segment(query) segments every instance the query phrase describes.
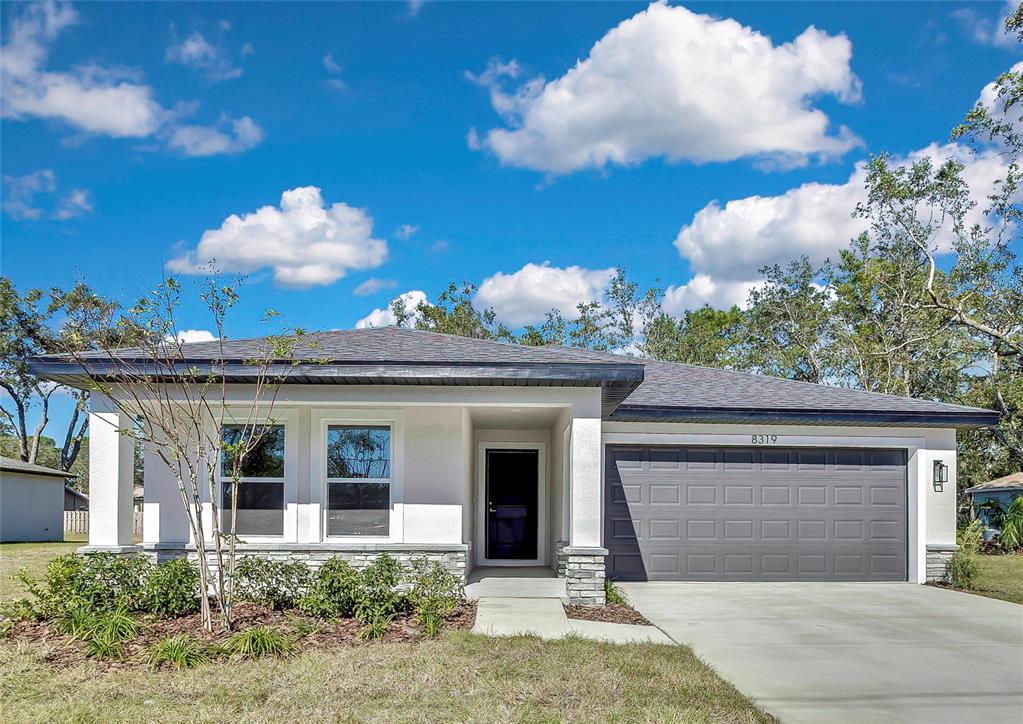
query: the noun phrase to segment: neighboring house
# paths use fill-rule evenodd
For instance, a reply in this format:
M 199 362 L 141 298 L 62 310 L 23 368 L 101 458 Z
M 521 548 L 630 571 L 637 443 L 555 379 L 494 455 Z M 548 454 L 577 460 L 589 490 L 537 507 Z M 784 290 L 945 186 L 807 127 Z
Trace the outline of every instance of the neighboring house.
M 335 554 L 360 562 L 384 550 L 403 558 L 424 553 L 463 575 L 474 566 L 549 566 L 565 574 L 568 594 L 574 601 L 603 602 L 603 575 L 628 580 L 914 581 L 940 577 L 955 546 L 956 430 L 992 425 L 999 416 L 987 410 L 561 347 L 520 346 L 397 328 L 380 328 L 314 334 L 278 395 L 270 434 L 240 490 L 239 527 L 245 553 L 285 552 L 316 564 Z M 131 420 L 97 392 L 90 396 L 90 482 L 92 497 L 90 550 L 132 550 L 132 444 L 116 432 L 131 426 Z M 152 451 L 146 451 L 143 549 L 166 556 L 189 550 L 189 529 L 175 483 Z M 235 340 L 224 345 L 231 362 L 216 370 L 228 380 L 229 405 L 242 410 L 251 403 L 253 368 L 243 362 L 259 354 L 261 340 Z M 87 386 L 86 374 L 115 380 L 119 365 L 98 354 L 85 370 L 63 356 L 41 357 L 30 362 L 32 373 L 70 385 Z M 190 369 L 208 367 L 221 354 L 218 342 L 184 345 Z
M 1016 497 L 1023 496 L 1023 472 L 1019 472 L 989 481 L 965 490 L 964 492 L 971 496 L 972 508 L 975 514 L 985 525 L 985 538 L 990 539 L 998 530 L 992 523 L 993 515 L 991 511 L 983 508 L 983 504 L 988 501 L 996 501 L 1005 512 Z
M 0 457 L 0 542 L 62 541 L 64 531 L 64 499 L 67 480 L 75 478 L 72 474 L 6 457 Z
M 64 498 L 64 511 L 88 511 L 89 507 L 89 500 L 88 496 L 72 488 L 68 485 L 65 485 Z

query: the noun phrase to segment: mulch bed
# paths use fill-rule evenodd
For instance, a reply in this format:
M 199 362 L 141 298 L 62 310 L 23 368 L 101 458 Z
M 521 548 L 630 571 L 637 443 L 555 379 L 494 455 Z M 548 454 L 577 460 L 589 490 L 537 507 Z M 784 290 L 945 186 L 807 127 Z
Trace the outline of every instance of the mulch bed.
M 297 611 L 276 611 L 257 604 L 240 602 L 234 605 L 234 630 L 239 631 L 258 626 L 271 626 L 291 635 L 295 643 L 295 652 L 317 649 L 328 649 L 377 643 L 416 642 L 426 639 L 413 615 L 404 615 L 394 619 L 383 637 L 373 640 L 362 639 L 358 634 L 364 625 L 355 619 L 323 620 L 303 615 Z M 140 630 L 135 638 L 125 642 L 123 659 L 94 659 L 102 670 L 129 669 L 147 665 L 147 651 L 164 637 L 187 634 L 213 643 L 223 641 L 231 634 L 223 632 L 209 633 L 203 629 L 199 613 L 170 619 L 162 619 L 146 615 L 139 616 Z M 43 659 L 56 668 L 71 667 L 88 660 L 83 646 L 62 634 L 49 622 L 25 621 L 16 624 L 6 638 L 9 642 L 29 644 L 44 650 Z M 476 601 L 463 602 L 445 621 L 445 630 L 470 630 L 475 623 Z
M 602 607 L 575 605 L 565 605 L 564 609 L 568 618 L 573 619 L 622 624 L 651 625 L 649 621 L 633 608 L 625 604 L 609 604 Z

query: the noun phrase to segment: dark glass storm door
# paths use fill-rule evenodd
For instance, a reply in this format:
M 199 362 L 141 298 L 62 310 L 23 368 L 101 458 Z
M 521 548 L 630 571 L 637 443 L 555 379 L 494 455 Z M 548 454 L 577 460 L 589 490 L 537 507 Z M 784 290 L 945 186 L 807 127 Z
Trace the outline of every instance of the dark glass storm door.
M 537 558 L 538 492 L 538 450 L 487 449 L 486 457 L 486 557 L 491 560 L 532 560 Z

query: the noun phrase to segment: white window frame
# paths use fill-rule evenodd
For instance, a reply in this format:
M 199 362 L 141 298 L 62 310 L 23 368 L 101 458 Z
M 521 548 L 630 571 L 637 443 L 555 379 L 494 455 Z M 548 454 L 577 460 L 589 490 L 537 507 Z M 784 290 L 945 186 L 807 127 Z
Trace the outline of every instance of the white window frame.
M 269 543 L 292 542 L 296 541 L 297 458 L 298 442 L 296 410 L 274 410 L 271 415 L 259 414 L 249 418 L 247 409 L 240 411 L 237 419 L 228 409 L 225 413 L 222 427 L 260 425 L 265 424 L 283 427 L 285 436 L 284 467 L 284 476 L 279 478 L 263 478 L 241 477 L 241 483 L 250 482 L 279 483 L 283 484 L 283 527 L 281 535 L 255 535 L 238 532 L 239 537 L 246 543 Z M 216 489 L 218 497 L 217 504 L 218 508 L 223 516 L 224 482 L 230 482 L 230 476 L 225 477 L 222 472 L 222 453 L 219 453 L 216 467 Z M 217 432 L 222 435 L 222 429 Z
M 404 413 L 400 410 L 370 409 L 313 410 L 311 429 L 313 433 L 311 442 L 310 493 L 314 499 L 310 503 L 319 504 L 320 540 L 330 543 L 342 542 L 360 544 L 389 543 L 403 543 L 404 451 Z M 390 478 L 373 479 L 367 478 L 327 478 L 327 438 L 329 427 L 338 425 L 388 427 L 390 431 Z M 329 497 L 329 484 L 334 483 L 376 483 L 389 482 L 388 536 L 343 535 L 328 535 Z

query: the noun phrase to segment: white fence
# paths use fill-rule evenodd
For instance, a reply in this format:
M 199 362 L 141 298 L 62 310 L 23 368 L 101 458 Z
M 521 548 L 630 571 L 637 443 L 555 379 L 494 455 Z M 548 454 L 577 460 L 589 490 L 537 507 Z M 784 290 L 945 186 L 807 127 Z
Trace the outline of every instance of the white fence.
M 70 533 L 87 534 L 89 531 L 89 511 L 64 511 L 64 533 Z M 143 517 L 141 511 L 133 511 L 133 535 L 136 537 L 142 537 Z

